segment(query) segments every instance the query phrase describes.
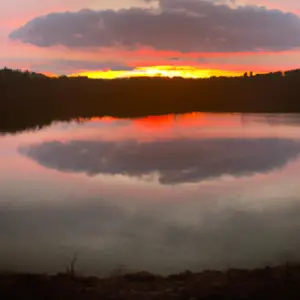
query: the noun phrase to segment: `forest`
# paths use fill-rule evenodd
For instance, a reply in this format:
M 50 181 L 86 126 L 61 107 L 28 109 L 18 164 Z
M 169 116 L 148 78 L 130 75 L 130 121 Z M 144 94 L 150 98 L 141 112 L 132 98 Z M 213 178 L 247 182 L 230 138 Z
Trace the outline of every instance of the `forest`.
M 129 118 L 174 113 L 199 112 L 281 113 L 300 113 L 300 69 L 253 75 L 250 71 L 239 77 L 213 77 L 206 79 L 165 78 L 161 77 L 147 78 L 128 78 L 108 80 L 100 79 L 91 79 L 84 77 L 49 77 L 38 73 L 5 68 L 0 71 L 0 132 L 17 132 L 22 130 L 39 128 L 50 124 L 54 121 L 82 118 L 109 116 L 120 118 Z

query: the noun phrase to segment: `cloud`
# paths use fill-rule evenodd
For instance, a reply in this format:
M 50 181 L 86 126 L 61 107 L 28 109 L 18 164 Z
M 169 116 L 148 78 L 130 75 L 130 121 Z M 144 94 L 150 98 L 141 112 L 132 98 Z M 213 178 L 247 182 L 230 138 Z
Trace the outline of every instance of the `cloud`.
M 91 176 L 99 174 L 106 174 L 113 175 L 120 174 L 135 177 L 140 177 L 157 173 L 161 184 L 175 184 L 201 181 L 224 175 L 241 176 L 267 172 L 282 167 L 291 160 L 296 158 L 300 152 L 300 143 L 291 140 L 266 138 L 256 139 L 211 139 L 195 140 L 183 139 L 164 141 L 157 141 L 145 143 L 140 143 L 133 141 L 120 142 L 94 141 L 47 142 L 20 148 L 20 152 L 46 167 L 66 172 L 83 172 Z
M 152 47 L 158 50 L 176 50 L 184 52 L 224 52 L 255 51 L 259 50 L 272 51 L 288 50 L 300 46 L 300 19 L 296 15 L 279 11 L 256 6 L 238 6 L 232 7 L 228 4 L 219 4 L 213 1 L 189 0 L 158 0 L 158 9 L 140 8 L 132 8 L 116 10 L 105 10 L 95 11 L 86 9 L 76 12 L 53 13 L 33 19 L 20 28 L 13 31 L 10 35 L 10 39 L 20 41 L 42 47 L 61 45 L 72 48 L 107 47 L 117 47 L 129 49 L 135 49 L 143 46 Z
M 116 71 L 120 70 L 129 71 L 134 69 L 125 63 L 119 61 L 107 60 L 98 60 L 80 59 L 65 59 L 33 58 L 32 59 L 26 58 L 17 58 L 3 59 L 2 60 L 0 56 L 0 65 L 4 66 L 9 65 L 10 67 L 15 65 L 17 68 L 34 70 L 36 72 L 43 72 L 55 74 L 66 74 L 89 71 L 111 70 Z
M 116 70 L 132 70 L 133 68 L 118 62 L 108 61 L 104 62 L 98 61 L 76 60 L 61 59 L 59 60 L 45 60 L 42 62 L 31 63 L 31 68 L 39 72 L 51 72 L 56 74 L 69 73 L 79 72 L 88 70 L 90 71 L 107 70 L 105 69 Z

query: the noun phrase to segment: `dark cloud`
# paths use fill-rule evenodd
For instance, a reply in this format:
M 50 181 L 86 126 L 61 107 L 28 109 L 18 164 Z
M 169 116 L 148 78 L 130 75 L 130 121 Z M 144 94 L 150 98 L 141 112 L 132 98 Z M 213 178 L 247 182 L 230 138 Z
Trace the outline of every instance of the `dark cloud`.
M 223 51 L 249 51 L 264 50 L 277 51 L 300 47 L 300 18 L 293 14 L 288 14 L 278 10 L 272 10 L 261 7 L 251 6 L 232 7 L 226 4 L 220 4 L 214 1 L 188 0 L 156 0 L 159 4 L 159 9 L 134 8 L 118 10 L 105 10 L 101 11 L 83 10 L 76 12 L 55 13 L 35 18 L 10 34 L 10 38 L 43 47 L 62 45 L 69 47 L 125 47 L 129 49 L 134 49 L 141 46 L 149 46 L 159 50 L 176 50 L 185 52 L 194 51 L 206 52 Z
M 19 149 L 22 153 L 46 167 L 66 172 L 84 172 L 90 175 L 103 174 L 108 174 L 112 175 L 119 174 L 130 176 L 140 177 L 157 173 L 162 184 L 174 184 L 200 181 L 224 175 L 241 176 L 267 172 L 282 167 L 289 161 L 296 158 L 300 152 L 300 143 L 291 140 L 266 138 L 256 139 L 227 139 L 207 139 L 195 140 L 183 139 L 164 141 L 157 141 L 146 143 L 139 143 L 134 141 L 118 142 L 96 141 L 47 142 Z
M 75 70 L 81 69 L 94 70 L 101 70 L 105 69 L 118 70 L 132 70 L 133 68 L 123 64 L 116 62 L 111 61 L 103 62 L 95 61 L 75 60 L 58 60 L 56 61 L 55 62 L 56 66 L 58 66 L 64 69 Z
M 69 60 L 52 60 L 47 62 L 39 63 L 41 62 L 32 63 L 31 66 L 32 69 L 38 72 L 52 72 L 56 74 L 69 73 L 73 73 L 77 71 L 85 70 L 89 71 L 104 70 L 108 69 L 113 70 L 132 70 L 133 68 L 123 64 L 116 62 L 111 61 L 103 62 L 96 61 L 74 60 Z
M 103 61 L 99 60 L 95 61 L 85 60 L 60 59 L 45 59 L 33 58 L 29 60 L 26 58 L 9 58 L 5 61 L 0 59 L 0 65 L 6 66 L 7 63 L 11 64 L 26 65 L 30 65 L 30 70 L 37 72 L 46 72 L 58 74 L 68 74 L 73 73 L 78 71 L 96 71 L 109 69 L 118 71 L 119 70 L 124 70 L 128 71 L 133 69 L 133 68 L 119 61 L 112 61 L 114 60 L 107 61 Z

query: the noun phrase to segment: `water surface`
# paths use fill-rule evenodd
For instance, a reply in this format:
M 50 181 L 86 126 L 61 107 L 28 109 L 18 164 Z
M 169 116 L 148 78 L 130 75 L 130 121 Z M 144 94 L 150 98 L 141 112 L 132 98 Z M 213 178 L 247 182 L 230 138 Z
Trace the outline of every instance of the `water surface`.
M 77 267 L 80 272 L 88 274 L 106 275 L 121 267 L 127 270 L 146 270 L 158 273 L 178 272 L 188 269 L 195 271 L 207 268 L 248 267 L 277 263 L 298 259 L 300 255 L 300 188 L 299 184 L 300 168 L 300 115 L 210 114 L 195 113 L 184 115 L 153 117 L 131 120 L 118 120 L 107 118 L 75 121 L 70 123 L 56 123 L 39 131 L 0 135 L 0 270 L 44 272 L 63 271 L 74 254 L 78 257 Z

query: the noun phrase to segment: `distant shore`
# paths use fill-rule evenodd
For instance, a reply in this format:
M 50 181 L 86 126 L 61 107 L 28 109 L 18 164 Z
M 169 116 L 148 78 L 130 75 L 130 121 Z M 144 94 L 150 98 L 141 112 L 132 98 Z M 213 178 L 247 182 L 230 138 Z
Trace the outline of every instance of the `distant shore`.
M 8 69 L 0 70 L 0 132 L 14 132 L 42 127 L 50 124 L 54 121 L 82 118 L 109 116 L 119 118 L 134 118 L 152 115 L 177 114 L 191 112 L 248 113 L 300 113 L 300 70 L 253 75 L 248 73 L 241 77 L 213 77 L 208 79 L 158 78 L 140 78 L 105 80 L 98 80 L 88 79 L 84 77 L 70 78 L 63 76 L 59 78 L 49 78 L 45 75 Z
M 57 300 L 64 299 L 84 300 L 109 299 L 129 300 L 172 299 L 237 299 L 300 299 L 300 265 L 283 265 L 276 267 L 269 267 L 251 270 L 231 269 L 225 272 L 217 271 L 206 271 L 199 273 L 185 272 L 164 277 L 144 272 L 114 276 L 108 278 L 84 277 L 69 274 L 45 275 L 23 274 L 0 274 L 0 299 L 31 300 L 53 299 Z

